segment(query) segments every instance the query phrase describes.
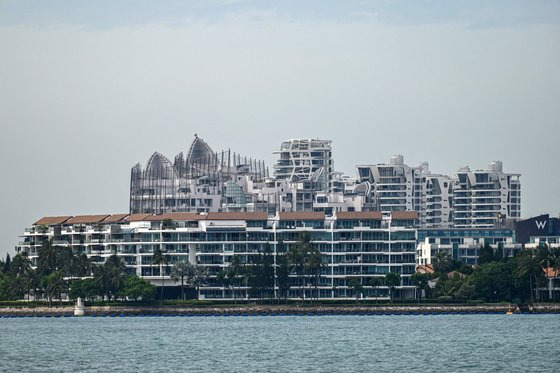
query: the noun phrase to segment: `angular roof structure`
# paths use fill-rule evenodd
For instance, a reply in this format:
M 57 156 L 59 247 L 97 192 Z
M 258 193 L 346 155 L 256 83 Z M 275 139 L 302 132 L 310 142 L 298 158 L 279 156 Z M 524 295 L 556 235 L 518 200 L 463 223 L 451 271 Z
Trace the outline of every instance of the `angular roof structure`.
M 111 215 L 78 215 L 80 216 L 75 216 L 68 220 L 63 223 L 66 224 L 84 224 L 99 223 L 106 219 L 106 218 L 110 216 Z
M 35 222 L 33 225 L 57 225 L 61 224 L 65 222 L 69 219 L 73 217 L 70 216 L 58 216 L 54 217 L 44 217 Z

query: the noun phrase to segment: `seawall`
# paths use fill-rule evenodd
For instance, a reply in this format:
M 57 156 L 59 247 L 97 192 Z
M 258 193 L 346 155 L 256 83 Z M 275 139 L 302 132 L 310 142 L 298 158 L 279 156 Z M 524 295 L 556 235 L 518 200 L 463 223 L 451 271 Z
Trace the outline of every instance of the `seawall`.
M 221 316 L 248 316 L 265 315 L 269 316 L 284 315 L 427 315 L 450 314 L 504 314 L 509 311 L 516 313 L 522 312 L 515 305 L 499 304 L 497 305 L 422 305 L 392 306 L 388 305 L 378 306 L 293 306 L 271 305 L 232 306 L 216 307 L 209 306 L 205 307 L 155 306 L 91 306 L 85 308 L 85 316 Z M 12 307 L 0 308 L 0 317 L 68 317 L 74 315 L 74 306 L 65 306 L 63 307 L 37 307 L 33 308 L 19 307 Z M 560 313 L 560 304 L 552 305 L 534 305 L 531 313 Z

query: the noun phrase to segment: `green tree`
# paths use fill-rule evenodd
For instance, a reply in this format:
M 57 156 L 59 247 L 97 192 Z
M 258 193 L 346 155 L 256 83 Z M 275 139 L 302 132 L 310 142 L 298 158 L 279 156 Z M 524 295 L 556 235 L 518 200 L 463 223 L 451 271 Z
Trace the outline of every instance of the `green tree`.
M 22 284 L 22 279 L 17 277 L 10 273 L 4 273 L 0 275 L 0 300 L 15 300 L 22 299 L 24 292 L 24 284 Z
M 287 252 L 289 263 L 291 268 L 291 272 L 295 274 L 302 300 L 304 297 L 304 290 L 303 290 L 305 279 L 305 269 L 306 255 L 309 251 L 311 246 L 310 235 L 307 231 L 301 233 L 298 241 L 295 245 L 291 244 Z
M 319 249 L 310 244 L 309 251 L 304 255 L 306 256 L 305 267 L 305 271 L 308 278 L 312 280 L 312 285 L 314 285 L 315 291 L 315 295 L 318 300 L 319 296 L 318 288 L 321 274 L 321 270 L 324 266 L 322 259 L 322 255 Z
M 47 297 L 50 306 L 55 295 L 58 295 L 61 305 L 62 303 L 62 292 L 65 290 L 66 286 L 61 273 L 57 271 L 55 271 L 50 274 L 46 276 L 46 283 Z
M 284 253 L 277 255 L 277 278 L 278 294 L 279 298 L 287 298 L 288 292 L 290 287 L 289 283 L 290 267 L 288 261 L 287 255 Z
M 41 277 L 46 276 L 51 273 L 57 270 L 58 247 L 53 245 L 52 240 L 45 240 L 42 244 L 38 251 L 38 257 L 37 261 L 38 265 L 37 269 Z
M 6 258 L 3 264 L 3 273 L 7 273 L 11 272 L 11 259 L 9 253 L 7 253 L 6 256 Z
M 131 275 L 126 277 L 124 284 L 123 296 L 124 295 L 137 301 L 140 297 L 143 300 L 148 300 L 154 295 L 155 291 L 155 286 L 153 285 L 147 280 L 135 275 Z
M 512 274 L 506 263 L 493 261 L 479 266 L 476 268 L 471 277 L 473 283 L 475 287 L 477 296 L 488 301 L 511 300 L 513 292 L 512 290 L 513 282 Z
M 394 293 L 394 289 L 399 286 L 401 282 L 401 278 L 400 274 L 392 272 L 390 272 L 385 275 L 385 285 L 389 288 L 390 298 L 391 304 L 393 301 Z
M 429 275 L 425 273 L 415 272 L 410 278 L 410 282 L 414 285 L 417 291 L 417 297 L 418 301 L 421 297 L 422 291 L 428 288 Z
M 60 247 L 58 250 L 56 260 L 59 270 L 63 277 L 73 277 L 77 271 L 77 261 L 75 256 L 71 247 Z
M 40 292 L 40 279 L 39 275 L 37 271 L 30 268 L 29 270 L 25 272 L 24 278 L 25 284 L 26 282 L 26 287 L 28 294 L 28 298 L 30 301 L 30 297 L 31 293 L 32 293 L 35 300 L 39 298 L 38 296 Z
M 377 288 L 378 288 L 383 285 L 383 280 L 379 277 L 372 277 L 368 282 L 369 286 L 371 286 L 375 295 L 376 303 L 378 298 L 377 293 Z
M 479 265 L 481 265 L 495 261 L 496 259 L 494 252 L 494 251 L 490 246 L 490 245 L 486 243 L 485 245 L 480 247 L 480 252 L 478 262 Z
M 10 273 L 16 276 L 25 276 L 31 269 L 31 261 L 28 256 L 28 252 L 21 252 L 16 255 L 11 261 L 10 268 Z
M 11 260 L 10 271 L 11 275 L 15 276 L 16 280 L 15 284 L 17 284 L 17 293 L 30 294 L 32 287 L 35 289 L 36 277 L 33 270 L 31 265 L 31 261 L 28 256 L 28 252 L 20 252 Z
M 110 300 L 120 295 L 124 286 L 124 263 L 115 255 L 111 255 L 103 265 L 96 266 L 93 273 L 95 281 L 100 291 L 100 295 L 105 296 Z
M 85 279 L 81 279 L 75 280 L 71 282 L 69 295 L 71 299 L 75 300 L 80 297 L 86 301 L 91 300 L 97 295 L 101 293 L 96 281 L 92 278 L 87 278 Z
M 473 297 L 476 293 L 476 288 L 474 284 L 470 281 L 467 281 L 469 280 L 463 282 L 461 286 L 457 291 L 454 296 L 458 299 L 465 300 L 469 300 L 473 298 Z
M 437 253 L 433 261 L 434 268 L 435 272 L 442 273 L 448 273 L 452 271 L 453 270 L 452 257 L 442 252 L 438 252 L 440 253 Z
M 166 269 L 169 261 L 168 256 L 164 253 L 162 251 L 159 247 L 156 247 L 153 253 L 151 263 L 158 266 L 160 271 L 161 279 L 161 298 L 160 303 L 163 304 L 164 283 L 165 277 L 165 267 Z
M 91 276 L 93 267 L 91 259 L 87 257 L 88 256 L 84 253 L 80 253 L 76 258 L 76 269 L 75 276 L 80 277 L 84 277 Z
M 198 265 L 193 265 L 192 268 L 191 275 L 187 279 L 189 285 L 195 288 L 196 292 L 196 299 L 199 300 L 199 288 L 207 282 L 208 274 L 208 268 Z
M 216 278 L 218 283 L 224 288 L 229 290 L 229 289 L 231 285 L 231 277 L 230 279 L 229 271 L 225 270 L 220 270 L 217 274 Z
M 174 229 L 176 228 L 176 226 L 175 222 L 171 219 L 166 219 L 162 221 L 162 228 L 163 230 Z
M 351 279 L 348 285 L 349 287 L 353 289 L 353 291 L 356 301 L 357 304 L 358 302 L 360 297 L 363 292 L 363 286 L 360 280 L 356 278 L 352 278 L 354 279 Z
M 239 286 L 240 276 L 242 275 L 243 269 L 241 258 L 239 255 L 236 254 L 232 256 L 230 264 L 228 268 L 232 288 L 233 288 L 234 303 L 236 303 L 236 287 Z
M 531 302 L 534 302 L 537 297 L 536 295 L 537 291 L 537 287 L 539 282 L 544 276 L 541 265 L 541 260 L 535 254 L 534 256 L 533 250 L 528 250 L 518 255 L 516 274 L 519 277 L 527 276 L 529 281 L 530 296 Z
M 434 290 L 434 297 L 445 297 L 456 298 L 457 294 L 464 282 L 462 276 L 456 273 L 452 275 L 443 274 L 439 277 Z
M 185 299 L 184 290 L 185 278 L 189 277 L 192 270 L 192 265 L 186 261 L 179 261 L 172 266 L 171 271 L 171 278 L 175 281 L 181 281 L 181 299 L 183 300 Z

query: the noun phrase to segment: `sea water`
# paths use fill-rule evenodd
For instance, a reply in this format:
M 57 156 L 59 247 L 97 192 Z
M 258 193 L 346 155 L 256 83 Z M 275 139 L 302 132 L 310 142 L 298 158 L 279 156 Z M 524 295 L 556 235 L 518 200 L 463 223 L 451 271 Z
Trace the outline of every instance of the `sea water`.
M 396 315 L 392 316 L 305 316 L 119 317 L 21 318 L 0 319 L 0 371 L 34 371 L 38 372 L 59 371 L 120 371 L 124 372 L 179 371 L 235 372 L 320 371 L 328 372 L 397 371 L 446 372 L 469 371 L 560 371 L 560 315 Z

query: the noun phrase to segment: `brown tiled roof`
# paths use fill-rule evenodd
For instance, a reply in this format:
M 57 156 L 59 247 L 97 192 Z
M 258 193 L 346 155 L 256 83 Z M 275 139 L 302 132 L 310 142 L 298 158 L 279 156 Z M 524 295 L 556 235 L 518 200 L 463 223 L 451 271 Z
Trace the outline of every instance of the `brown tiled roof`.
M 279 215 L 279 220 L 324 220 L 325 216 L 324 212 L 280 212 Z
M 352 212 L 336 212 L 336 216 L 338 220 L 382 220 L 382 213 L 378 211 L 363 211 L 359 212 L 356 211 Z
M 397 220 L 415 220 L 419 218 L 418 212 L 414 211 L 394 211 L 392 212 L 391 213 L 391 218 Z
M 128 222 L 134 222 L 143 221 L 147 219 L 148 217 L 152 216 L 152 214 L 146 213 L 139 213 L 135 214 L 132 214 L 125 218 L 124 220 Z
M 435 272 L 434 266 L 431 264 L 428 264 L 424 265 L 418 265 L 416 269 L 416 271 L 422 273 L 426 273 L 430 274 Z
M 103 222 L 106 223 L 111 223 L 120 222 L 124 220 L 129 214 L 113 214 L 106 218 Z
M 189 221 L 204 220 L 207 215 L 202 215 L 192 212 L 178 212 L 174 213 L 167 213 L 156 215 L 151 215 L 143 220 L 150 221 L 162 221 L 166 220 L 181 221 Z
M 65 224 L 83 224 L 98 223 L 102 221 L 108 217 L 110 215 L 78 215 L 80 216 L 75 216 L 65 222 Z
M 206 220 L 267 220 L 269 215 L 265 212 L 211 212 L 206 216 Z
M 57 216 L 55 217 L 44 217 L 35 222 L 33 225 L 58 225 L 63 223 L 72 217 L 70 216 Z

